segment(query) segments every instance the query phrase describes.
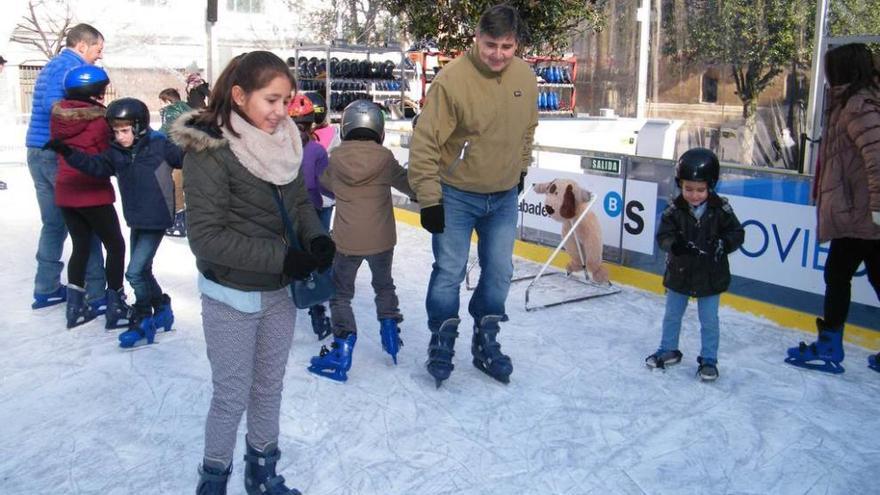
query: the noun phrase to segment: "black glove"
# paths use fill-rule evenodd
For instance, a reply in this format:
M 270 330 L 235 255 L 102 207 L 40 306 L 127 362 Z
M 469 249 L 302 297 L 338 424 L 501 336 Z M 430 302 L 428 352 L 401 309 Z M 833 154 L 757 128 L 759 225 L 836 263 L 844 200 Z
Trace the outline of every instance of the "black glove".
M 694 256 L 698 256 L 706 253 L 698 248 L 693 242 L 685 241 L 684 238 L 678 237 L 673 243 L 670 248 L 673 255 L 678 256 L 684 256 L 689 255 Z
M 303 280 L 308 278 L 309 274 L 317 268 L 318 264 L 317 260 L 314 255 L 308 252 L 288 249 L 284 262 L 283 273 L 296 280 Z
M 522 172 L 518 183 L 517 188 L 518 195 L 523 193 L 524 188 L 524 181 L 527 175 L 527 172 Z
M 420 212 L 420 218 L 422 227 L 433 234 L 438 234 L 444 232 L 445 222 L 444 211 L 442 203 L 433 206 L 422 208 Z
M 67 157 L 73 153 L 73 149 L 61 140 L 59 139 L 52 139 L 45 144 L 42 148 L 44 150 L 50 150 L 55 152 L 65 157 Z
M 310 246 L 310 250 L 316 261 L 317 265 L 317 270 L 322 273 L 329 269 L 332 264 L 336 251 L 335 244 L 330 237 L 323 235 L 312 240 Z

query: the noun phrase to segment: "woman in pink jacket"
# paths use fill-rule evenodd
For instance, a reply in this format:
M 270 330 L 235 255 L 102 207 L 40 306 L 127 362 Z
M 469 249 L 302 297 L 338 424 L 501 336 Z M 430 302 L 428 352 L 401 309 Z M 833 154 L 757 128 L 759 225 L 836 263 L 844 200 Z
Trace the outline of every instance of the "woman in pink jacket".
M 831 241 L 824 270 L 826 289 L 824 303 L 824 318 L 817 318 L 818 340 L 811 344 L 800 343 L 799 347 L 789 348 L 786 361 L 793 365 L 835 373 L 845 371 L 840 364 L 844 358 L 842 339 L 850 304 L 852 279 L 859 266 L 864 262 L 869 280 L 880 299 L 880 75 L 866 46 L 862 44 L 848 44 L 829 50 L 825 58 L 825 73 L 829 85 L 826 121 L 820 146 L 816 193 L 819 242 Z M 879 354 L 869 357 L 869 366 L 880 372 Z

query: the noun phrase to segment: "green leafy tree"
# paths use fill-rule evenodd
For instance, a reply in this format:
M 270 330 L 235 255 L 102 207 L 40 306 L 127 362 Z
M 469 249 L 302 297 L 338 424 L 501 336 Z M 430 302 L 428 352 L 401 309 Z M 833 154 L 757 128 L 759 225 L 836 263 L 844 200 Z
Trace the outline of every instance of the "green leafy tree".
M 687 36 L 678 37 L 674 51 L 688 64 L 715 64 L 728 67 L 735 84 L 737 94 L 742 103 L 742 115 L 745 121 L 741 145 L 741 163 L 752 165 L 758 101 L 761 94 L 793 60 L 797 66 L 809 58 L 809 45 L 803 42 L 804 28 L 812 22 L 812 10 L 807 0 L 696 0 L 687 2 L 685 7 Z M 677 38 L 670 38 L 671 43 Z
M 325 3 L 325 7 L 307 13 L 308 23 L 313 29 L 315 41 L 329 43 L 340 37 L 346 42 L 354 44 L 367 45 L 377 45 L 397 40 L 398 31 L 397 22 L 382 6 L 381 0 L 332 0 Z
M 415 40 L 434 39 L 441 51 L 452 52 L 468 48 L 471 44 L 479 18 L 483 11 L 500 2 L 489 0 L 383 0 L 385 9 L 399 18 L 405 31 Z M 544 53 L 558 53 L 568 47 L 573 37 L 588 30 L 600 30 L 604 20 L 601 9 L 606 0 L 514 0 L 506 3 L 516 7 L 529 29 L 529 37 L 525 40 L 524 47 Z

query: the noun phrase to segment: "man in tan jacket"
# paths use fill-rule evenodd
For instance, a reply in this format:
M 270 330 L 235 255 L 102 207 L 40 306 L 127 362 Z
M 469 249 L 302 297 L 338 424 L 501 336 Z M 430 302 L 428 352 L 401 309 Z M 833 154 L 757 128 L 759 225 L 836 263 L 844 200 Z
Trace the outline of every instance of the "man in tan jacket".
M 427 368 L 438 386 L 452 373 L 455 340 L 458 335 L 460 285 L 464 278 L 472 233 L 477 232 L 481 277 L 469 303 L 469 312 L 474 320 L 472 350 L 474 366 L 499 381 L 507 383 L 512 370 L 511 359 L 502 353 L 496 339 L 500 322 L 506 321 L 505 304 L 513 271 L 512 254 L 516 230 L 518 193 L 531 159 L 532 140 L 537 122 L 537 88 L 535 76 L 529 65 L 515 55 L 524 31 L 518 12 L 508 5 L 497 5 L 485 11 L 479 22 L 474 45 L 466 54 L 447 64 L 433 81 L 413 136 L 410 154 L 409 181 L 421 206 L 421 225 L 432 234 L 432 246 L 435 260 L 429 284 L 426 305 L 431 336 Z

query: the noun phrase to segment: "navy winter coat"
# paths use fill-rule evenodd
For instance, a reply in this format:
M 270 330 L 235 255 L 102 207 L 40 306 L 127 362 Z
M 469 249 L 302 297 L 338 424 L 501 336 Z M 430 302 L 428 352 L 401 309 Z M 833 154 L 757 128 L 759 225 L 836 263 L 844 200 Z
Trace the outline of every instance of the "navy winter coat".
M 88 174 L 99 177 L 107 177 L 116 174 L 122 199 L 124 217 L 130 228 L 149 230 L 165 230 L 173 225 L 174 207 L 174 188 L 171 173 L 171 168 L 181 168 L 183 155 L 182 150 L 160 133 L 152 130 L 137 141 L 132 148 L 126 149 L 115 142 L 105 151 L 98 155 L 89 155 L 76 151 L 66 157 L 66 161 L 75 168 Z
M 65 94 L 63 85 L 64 77 L 69 70 L 80 66 L 87 65 L 86 61 L 72 49 L 66 48 L 46 64 L 40 72 L 35 83 L 32 107 L 32 112 L 26 136 L 26 147 L 40 148 L 50 140 L 50 117 L 53 104 L 64 98 Z
M 668 252 L 663 283 L 667 289 L 694 297 L 703 297 L 722 293 L 728 289 L 731 277 L 727 255 L 737 250 L 744 241 L 744 230 L 726 199 L 710 191 L 707 201 L 707 208 L 699 220 L 694 216 L 687 201 L 680 195 L 672 202 L 662 214 L 660 226 L 656 235 L 656 239 L 661 249 Z M 694 254 L 674 255 L 670 248 L 677 238 L 693 243 L 703 254 L 698 255 Z M 716 252 L 718 240 L 722 241 L 722 251 Z

